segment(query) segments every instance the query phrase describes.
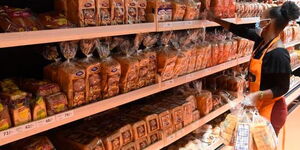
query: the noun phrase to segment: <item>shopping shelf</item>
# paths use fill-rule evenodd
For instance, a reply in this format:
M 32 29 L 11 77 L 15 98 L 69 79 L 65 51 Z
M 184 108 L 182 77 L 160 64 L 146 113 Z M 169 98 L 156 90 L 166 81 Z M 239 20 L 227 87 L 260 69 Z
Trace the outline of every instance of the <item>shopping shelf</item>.
M 9 33 L 0 33 L 0 48 L 29 45 L 49 43 L 65 41 L 77 40 L 94 38 L 123 35 L 142 33 L 153 32 L 157 32 L 175 30 L 180 30 L 197 28 L 208 27 L 215 27 L 220 25 L 216 23 L 206 20 L 197 20 L 193 21 L 185 21 L 153 23 L 130 24 L 120 25 L 103 26 L 91 27 L 73 28 L 63 29 L 43 30 L 39 31 L 19 32 Z M 253 23 L 257 22 L 260 18 L 254 17 L 252 18 L 235 18 L 223 19 L 236 24 L 246 24 Z
M 162 140 L 159 141 L 153 144 L 146 148 L 146 150 L 158 150 L 163 148 L 173 143 L 179 139 L 187 135 L 193 131 L 209 122 L 227 111 L 231 108 L 231 104 L 227 104 L 214 111 L 202 118 L 174 133 L 167 137 L 162 137 Z M 233 101 L 237 103 L 239 102 L 243 99 L 241 98 L 237 98 L 239 99 L 237 99 Z M 221 146 L 221 143 L 220 144 Z
M 23 138 L 57 127 L 80 119 L 108 110 L 139 99 L 148 96 L 183 84 L 221 71 L 244 63 L 249 61 L 250 57 L 248 56 L 234 60 L 212 67 L 198 71 L 173 79 L 159 83 L 136 90 L 97 102 L 90 104 L 77 108 L 52 116 L 46 118 L 41 120 L 31 122 L 24 125 L 8 129 L 0 132 L 0 146 Z M 206 117 L 200 121 L 196 122 L 194 126 L 201 124 L 209 117 Z
M 284 44 L 284 48 L 287 48 L 300 44 L 300 41 L 294 41 L 290 42 L 286 44 Z
M 296 86 L 292 87 L 289 91 L 285 96 L 286 100 L 286 104 L 288 105 L 292 103 L 294 100 L 300 96 L 300 84 L 299 82 Z
M 0 48 L 19 46 L 39 44 L 56 42 L 86 39 L 113 36 L 122 35 L 135 34 L 139 33 L 154 32 L 156 31 L 156 27 L 155 23 L 142 23 L 140 24 L 114 25 L 108 26 L 86 27 L 78 28 L 58 29 L 48 30 L 34 31 L 24 32 L 4 33 L 0 33 Z

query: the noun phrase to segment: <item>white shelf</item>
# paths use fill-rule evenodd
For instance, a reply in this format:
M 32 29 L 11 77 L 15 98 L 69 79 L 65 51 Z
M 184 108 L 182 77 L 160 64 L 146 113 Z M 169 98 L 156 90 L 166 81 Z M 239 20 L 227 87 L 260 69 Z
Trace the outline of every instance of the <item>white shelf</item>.
M 229 104 L 227 104 L 214 111 L 202 118 L 189 125 L 178 131 L 167 137 L 163 137 L 162 140 L 159 141 L 153 144 L 146 148 L 146 150 L 158 150 L 163 148 L 173 143 L 183 137 L 187 135 L 193 131 L 209 122 L 227 111 L 231 108 Z M 236 99 L 235 102 L 240 102 L 241 99 Z
M 288 48 L 294 46 L 298 44 L 300 44 L 300 41 L 292 41 L 292 42 L 285 44 L 284 43 L 284 48 Z
M 260 21 L 260 18 L 258 17 L 250 17 L 246 18 L 233 18 L 223 19 L 223 20 L 236 24 L 240 25 L 243 24 L 249 24 L 256 23 Z
M 179 30 L 199 28 L 208 27 L 213 27 L 220 26 L 219 24 L 206 20 L 196 20 L 192 21 L 183 21 L 151 23 L 132 24 L 118 25 L 104 26 L 88 27 L 78 28 L 58 29 L 48 30 L 34 31 L 24 32 L 4 33 L 0 33 L 0 48 L 4 48 L 9 47 L 30 45 L 39 44 L 67 41 L 85 39 L 113 36 L 133 34 L 141 33 L 154 32 L 168 31 L 173 30 Z M 222 19 L 232 23 L 239 24 L 248 24 L 257 22 L 260 19 L 257 17 L 253 17 L 251 18 L 234 18 Z
M 39 44 L 56 42 L 86 39 L 103 37 L 112 36 L 132 34 L 151 32 L 156 32 L 156 27 L 155 23 L 142 23 L 140 24 L 132 24 L 104 26 L 90 27 L 75 28 L 61 29 L 46 30 L 36 31 L 23 32 L 5 33 L 0 33 L 0 48 L 19 46 Z
M 33 135 L 71 122 L 102 112 L 122 105 L 142 98 L 151 95 L 183 84 L 213 74 L 230 68 L 249 61 L 250 57 L 248 56 L 238 59 L 234 60 L 212 67 L 198 71 L 173 79 L 160 83 L 159 83 L 136 90 L 107 99 L 77 108 L 71 110 L 67 112 L 59 114 L 37 121 L 31 122 L 27 124 L 9 129 L 4 131 L 0 132 L 0 146 L 4 145 L 11 142 Z M 207 117 L 206 117 L 201 121 L 197 123 L 203 122 Z
M 292 93 L 287 96 L 286 97 L 286 103 L 287 105 L 291 104 L 294 100 L 300 96 L 300 87 L 297 86 L 293 87 L 298 89 L 293 90 Z

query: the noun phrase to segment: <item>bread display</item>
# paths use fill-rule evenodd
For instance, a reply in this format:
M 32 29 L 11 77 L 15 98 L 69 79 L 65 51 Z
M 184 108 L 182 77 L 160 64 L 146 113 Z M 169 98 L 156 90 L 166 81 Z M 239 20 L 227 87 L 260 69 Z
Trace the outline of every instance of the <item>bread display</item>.
M 172 20 L 172 11 L 173 13 L 172 5 L 171 1 L 165 0 L 150 0 L 148 1 L 147 2 L 147 7 L 146 12 L 147 20 L 151 22 L 153 22 L 156 16 L 159 22 L 170 21 Z

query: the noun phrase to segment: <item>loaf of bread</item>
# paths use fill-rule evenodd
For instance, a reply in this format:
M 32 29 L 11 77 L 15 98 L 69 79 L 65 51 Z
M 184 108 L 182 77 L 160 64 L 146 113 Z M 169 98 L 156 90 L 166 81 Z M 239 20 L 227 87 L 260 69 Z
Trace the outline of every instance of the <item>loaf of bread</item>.
M 173 15 L 172 13 L 173 17 L 172 20 L 175 21 L 182 21 L 184 17 L 186 9 L 186 6 L 184 2 L 183 1 L 175 0 L 173 1 L 172 2 L 172 11 Z
M 111 10 L 111 18 L 112 24 L 124 24 L 125 22 L 125 5 L 124 0 L 110 0 Z
M 1 102 L 1 99 L 0 101 L 0 131 L 7 129 L 10 127 L 11 127 L 12 123 L 11 125 L 11 120 L 10 118 L 8 106 Z
M 33 120 L 37 120 L 47 117 L 47 113 L 46 104 L 43 97 L 37 97 L 33 100 L 32 101 L 30 105 L 31 106 L 32 118 Z
M 30 137 L 26 139 L 21 140 L 12 144 L 11 145 L 12 148 L 10 149 L 17 150 L 33 150 L 37 149 L 50 150 L 55 150 L 55 148 L 51 142 L 48 138 L 49 137 L 43 136 L 33 136 L 35 137 Z
M 104 26 L 105 25 L 110 25 L 111 23 L 111 8 L 110 1 L 108 0 L 96 0 L 97 16 L 97 24 L 100 25 Z
M 102 59 L 100 63 L 101 65 L 101 82 L 102 92 L 103 98 L 108 98 L 116 95 L 119 94 L 119 83 L 121 75 L 121 66 L 119 62 L 114 59 L 110 57 L 109 58 L 103 59 Z
M 74 63 L 70 62 L 65 62 L 65 63 L 61 65 L 58 69 L 58 80 L 61 87 L 64 93 L 65 92 L 66 93 L 68 100 L 68 104 L 70 108 L 79 106 L 86 103 L 86 85 L 85 78 L 86 74 L 84 68 Z
M 121 149 L 122 150 L 136 150 L 136 143 L 134 142 L 132 142 L 128 144 L 123 146 Z
M 188 69 L 188 73 L 194 72 L 195 70 L 197 58 L 197 48 L 194 46 L 189 47 L 187 50 L 190 51 L 190 55 Z
M 138 150 L 142 150 L 145 149 L 149 144 L 150 146 L 150 142 L 148 138 L 146 137 L 141 139 L 140 139 L 136 141 L 135 140 L 136 145 L 136 149 Z
M 157 131 L 153 133 L 150 133 L 148 136 L 148 138 L 149 144 L 153 144 L 157 142 L 162 139 L 163 134 L 162 131 Z
M 125 23 L 128 24 L 133 24 L 138 22 L 138 1 L 134 0 L 125 0 Z
M 77 61 L 77 62 L 80 66 L 84 68 L 86 73 L 85 77 L 86 95 L 86 101 L 87 103 L 92 101 L 100 99 L 102 97 L 101 92 L 101 73 L 100 75 L 101 70 L 101 66 L 99 60 L 92 58 L 87 58 Z
M 55 141 L 54 142 L 58 149 L 73 150 L 95 150 L 93 149 L 101 150 L 105 150 L 102 140 L 98 137 L 84 132 L 78 131 L 67 130 L 67 131 L 58 132 L 55 137 Z
M 67 0 L 67 3 L 64 5 L 67 5 L 67 7 L 60 7 L 68 10 L 64 10 L 64 12 L 67 12 L 66 15 L 68 19 L 69 20 L 77 25 L 82 27 L 87 26 L 92 26 L 97 25 L 97 18 L 96 5 L 95 0 Z M 64 3 L 63 1 L 62 3 Z M 75 9 L 75 13 L 74 11 Z
M 200 112 L 200 116 L 204 116 L 208 114 L 209 114 L 212 109 L 213 105 L 212 100 L 212 93 L 209 91 L 204 90 L 196 96 L 197 102 L 197 107 Z
M 188 68 L 189 64 L 190 55 L 188 54 L 190 54 L 189 51 L 179 51 L 178 54 L 176 62 L 174 69 L 174 77 L 177 77 L 186 73 L 187 73 Z
M 27 8 L 23 9 L 19 8 L 15 8 L 6 6 L 1 6 L 0 9 L 1 14 L 0 15 L 0 30 L 2 30 L 4 32 L 15 32 L 30 31 L 34 31 L 38 30 L 43 29 L 43 28 L 39 21 L 33 15 L 31 11 Z
M 156 16 L 159 22 L 170 21 L 172 20 L 172 5 L 171 1 L 159 0 L 150 0 L 148 1 L 147 2 L 147 7 L 146 11 L 147 19 L 148 21 L 153 22 Z
M 158 73 L 160 74 L 162 82 L 163 81 L 170 79 L 174 77 L 174 68 L 176 64 L 177 56 L 177 52 L 173 50 L 169 47 L 163 47 L 160 51 L 159 50 L 157 54 L 158 66 Z
M 185 10 L 184 20 L 190 20 L 201 19 L 199 18 L 200 16 L 201 3 L 200 1 L 186 0 L 184 2 L 186 6 L 186 12 Z
M 146 49 L 144 53 L 149 59 L 148 70 L 147 76 L 146 85 L 150 85 L 155 83 L 156 82 L 157 68 L 158 70 L 157 65 L 158 61 L 157 58 L 157 54 L 155 50 L 153 49 Z
M 120 87 L 120 92 L 122 93 L 126 93 L 135 89 L 138 88 L 139 74 L 139 61 L 137 58 L 130 56 L 116 56 L 118 57 L 114 57 L 119 61 L 120 64 L 122 69 L 121 70 Z
M 39 14 L 38 18 L 43 26 L 48 29 L 54 29 L 69 28 L 74 26 L 69 20 L 68 21 L 66 17 L 63 13 L 49 12 L 47 13 Z
M 138 12 L 137 19 L 139 23 L 143 23 L 147 21 L 146 19 L 146 15 L 147 1 L 145 0 L 138 0 L 137 4 L 138 10 Z
M 59 92 L 51 95 L 46 96 L 45 99 L 46 106 L 47 110 L 47 114 L 49 115 L 53 115 L 58 113 L 61 112 L 62 112 L 68 109 L 68 103 L 67 96 L 63 93 Z
M 26 80 L 22 80 L 20 84 L 20 87 L 24 90 L 34 94 L 36 96 L 42 96 L 42 97 L 56 93 L 60 91 L 60 86 L 59 88 L 58 84 L 47 81 L 41 81 L 33 79 L 24 79 Z

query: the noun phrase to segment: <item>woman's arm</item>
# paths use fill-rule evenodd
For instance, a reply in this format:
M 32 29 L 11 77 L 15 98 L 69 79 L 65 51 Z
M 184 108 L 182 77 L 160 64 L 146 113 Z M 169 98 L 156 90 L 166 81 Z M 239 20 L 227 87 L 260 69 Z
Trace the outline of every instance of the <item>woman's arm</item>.
M 271 100 L 278 97 L 282 96 L 288 92 L 290 83 L 290 74 L 286 73 L 287 74 L 281 74 L 277 73 L 279 74 L 272 74 L 268 75 L 276 82 L 276 85 L 273 87 L 269 89 L 252 93 L 249 96 L 249 98 L 253 100 L 254 104 L 255 103 L 260 100 Z
M 208 12 L 208 20 L 215 22 L 219 24 L 227 30 L 239 36 L 253 41 L 256 42 L 260 43 L 262 40 L 262 38 L 254 31 L 256 30 L 249 29 L 240 25 L 236 25 L 229 22 L 223 20 L 214 16 L 211 12 Z

